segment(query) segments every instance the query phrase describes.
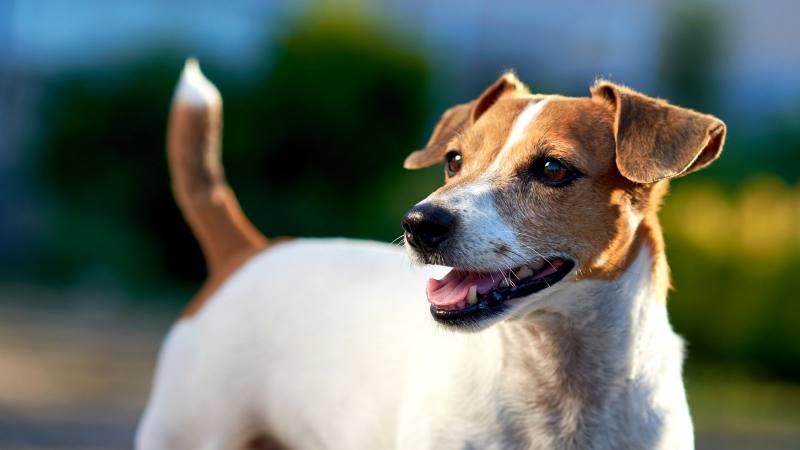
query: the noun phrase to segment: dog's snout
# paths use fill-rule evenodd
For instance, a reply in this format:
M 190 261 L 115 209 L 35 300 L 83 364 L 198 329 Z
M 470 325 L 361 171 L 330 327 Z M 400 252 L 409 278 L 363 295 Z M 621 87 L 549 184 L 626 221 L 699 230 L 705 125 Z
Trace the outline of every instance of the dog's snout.
M 431 249 L 436 248 L 439 244 L 447 239 L 454 227 L 456 219 L 454 215 L 442 207 L 424 203 L 415 206 L 408 211 L 403 218 L 402 223 L 406 238 L 409 243 L 416 248 L 421 249 Z

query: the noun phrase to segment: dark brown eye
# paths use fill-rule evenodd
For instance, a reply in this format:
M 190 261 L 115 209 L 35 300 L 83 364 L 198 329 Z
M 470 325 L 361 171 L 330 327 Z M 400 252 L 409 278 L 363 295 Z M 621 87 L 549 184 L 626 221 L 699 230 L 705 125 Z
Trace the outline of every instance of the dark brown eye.
M 572 169 L 565 163 L 554 158 L 540 158 L 534 164 L 532 168 L 533 176 L 539 181 L 546 185 L 553 187 L 562 187 L 567 185 L 581 174 Z
M 448 177 L 452 177 L 458 172 L 460 171 L 462 164 L 462 156 L 460 152 L 456 150 L 450 150 L 446 155 L 446 173 Z

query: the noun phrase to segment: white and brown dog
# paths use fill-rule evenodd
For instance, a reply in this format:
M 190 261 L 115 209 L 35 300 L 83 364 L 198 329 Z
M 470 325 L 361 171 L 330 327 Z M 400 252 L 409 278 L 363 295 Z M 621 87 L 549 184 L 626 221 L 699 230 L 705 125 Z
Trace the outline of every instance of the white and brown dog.
M 726 130 L 721 120 L 654 99 L 606 81 L 596 82 L 589 99 L 533 94 L 511 74 L 505 74 L 474 101 L 447 110 L 425 149 L 410 154 L 404 165 L 411 170 L 445 162 L 446 184 L 409 211 L 403 220 L 407 254 L 392 245 L 343 239 L 299 239 L 272 245 L 245 218 L 223 176 L 219 160 L 221 98 L 192 61 L 186 66 L 174 99 L 169 136 L 169 156 L 177 200 L 203 248 L 211 278 L 167 336 L 161 352 L 152 394 L 137 435 L 138 449 L 233 449 L 251 446 L 294 449 L 692 449 L 693 430 L 682 381 L 683 344 L 669 324 L 665 302 L 669 280 L 657 210 L 670 180 L 709 165 L 721 152 Z M 426 288 L 430 314 L 423 310 Z M 409 259 L 428 266 L 412 267 Z

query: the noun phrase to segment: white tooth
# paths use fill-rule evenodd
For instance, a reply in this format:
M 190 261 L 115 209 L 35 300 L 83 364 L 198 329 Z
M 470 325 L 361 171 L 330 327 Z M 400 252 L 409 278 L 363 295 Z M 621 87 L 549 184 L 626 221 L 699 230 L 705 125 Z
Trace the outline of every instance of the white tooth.
M 467 296 L 467 301 L 470 305 L 474 305 L 478 301 L 477 294 L 477 287 L 478 286 L 474 285 L 469 288 Z
M 530 276 L 534 273 L 529 267 L 525 266 L 524 266 L 519 269 L 518 270 L 515 274 L 516 277 L 521 280 Z
M 510 279 L 505 277 L 504 278 L 500 283 L 500 287 L 508 287 L 512 284 L 510 284 Z
M 529 265 L 530 268 L 535 271 L 540 269 L 545 265 L 545 261 L 543 260 L 539 260 L 534 262 Z

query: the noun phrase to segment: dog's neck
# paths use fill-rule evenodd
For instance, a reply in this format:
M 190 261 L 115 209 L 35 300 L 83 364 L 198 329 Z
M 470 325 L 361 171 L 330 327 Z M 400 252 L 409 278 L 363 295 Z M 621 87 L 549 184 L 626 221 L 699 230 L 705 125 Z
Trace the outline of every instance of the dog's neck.
M 508 376 L 499 384 L 519 396 L 532 421 L 527 426 L 533 442 L 549 436 L 554 448 L 603 448 L 602 440 L 608 438 L 608 446 L 618 446 L 621 435 L 633 447 L 654 448 L 674 444 L 685 449 L 685 434 L 691 439 L 691 426 L 681 378 L 682 342 L 673 332 L 668 321 L 665 298 L 668 267 L 660 248 L 653 252 L 653 243 L 643 242 L 632 262 L 620 277 L 610 280 L 584 280 L 566 284 L 543 300 L 542 307 L 520 319 L 503 322 L 498 326 L 503 346 L 503 373 Z

